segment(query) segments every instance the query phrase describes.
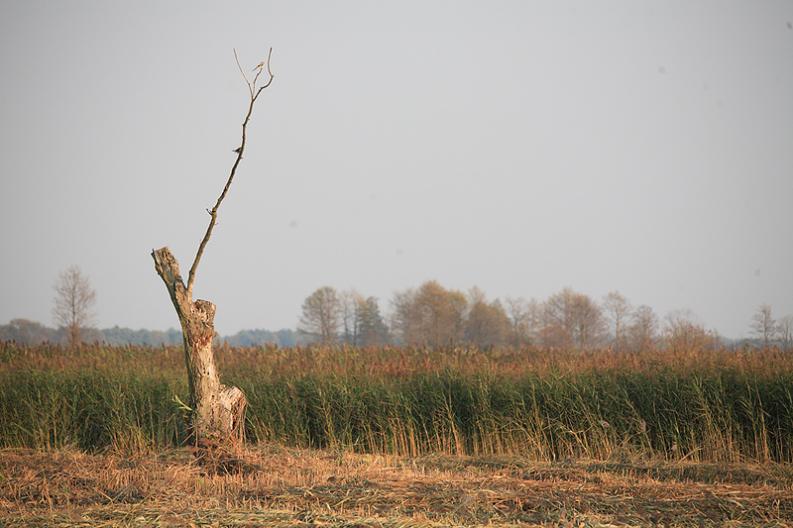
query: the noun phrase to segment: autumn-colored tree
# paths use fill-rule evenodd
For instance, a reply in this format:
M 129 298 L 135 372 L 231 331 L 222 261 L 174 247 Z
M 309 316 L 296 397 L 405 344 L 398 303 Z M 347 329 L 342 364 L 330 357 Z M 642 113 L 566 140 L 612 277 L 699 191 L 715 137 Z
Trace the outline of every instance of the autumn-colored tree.
M 392 325 L 403 344 L 438 347 L 450 346 L 462 341 L 466 300 L 465 295 L 458 291 L 447 290 L 435 281 L 428 281 L 416 290 L 408 290 L 395 294 L 393 301 L 394 312 L 392 319 Z
M 706 330 L 704 326 L 697 322 L 695 316 L 687 310 L 674 311 L 667 315 L 666 320 L 664 340 L 668 348 L 675 351 L 694 351 L 712 348 L 720 343 L 718 337 L 713 333 Z
M 484 293 L 476 287 L 469 294 L 469 302 L 468 311 L 464 326 L 464 337 L 466 342 L 482 347 L 500 346 L 506 343 L 509 337 L 511 326 L 510 320 L 501 304 L 498 300 L 488 303 Z
M 551 296 L 544 304 L 542 338 L 545 345 L 566 348 L 576 348 L 580 350 L 600 345 L 604 342 L 607 332 L 606 324 L 601 311 L 597 304 L 585 294 L 577 293 L 568 287 L 560 292 Z

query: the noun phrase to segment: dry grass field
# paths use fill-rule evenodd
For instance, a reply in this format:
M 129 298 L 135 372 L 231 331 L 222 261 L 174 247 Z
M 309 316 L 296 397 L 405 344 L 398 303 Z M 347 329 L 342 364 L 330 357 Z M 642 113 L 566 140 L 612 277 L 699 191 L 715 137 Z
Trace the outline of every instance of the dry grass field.
M 539 462 L 510 456 L 477 457 L 429 455 L 414 458 L 262 445 L 244 451 L 238 471 L 231 474 L 206 474 L 185 448 L 144 455 L 92 454 L 66 449 L 49 452 L 11 448 L 0 452 L 0 527 L 208 526 L 217 527 L 296 526 L 520 526 L 606 527 L 612 526 L 793 526 L 793 468 L 787 465 L 718 464 L 632 460 Z
M 220 468 L 197 463 L 189 447 L 188 415 L 182 402 L 189 400 L 180 348 L 86 346 L 74 351 L 55 346 L 26 347 L 0 343 L 0 527 L 131 526 L 566 526 L 793 526 L 793 357 L 778 350 L 670 349 L 618 354 L 610 350 L 582 352 L 548 349 L 454 350 L 317 348 L 297 349 L 222 347 L 217 353 L 224 378 L 243 388 L 249 399 L 246 449 Z

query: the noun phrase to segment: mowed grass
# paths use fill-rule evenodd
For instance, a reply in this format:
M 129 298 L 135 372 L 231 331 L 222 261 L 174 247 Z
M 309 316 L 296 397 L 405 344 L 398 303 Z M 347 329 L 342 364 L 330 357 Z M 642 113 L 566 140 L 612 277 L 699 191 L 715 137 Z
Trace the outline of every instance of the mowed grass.
M 185 448 L 149 454 L 123 455 L 113 452 L 92 454 L 69 449 L 53 451 L 0 450 L 0 525 L 11 527 L 209 526 L 218 527 L 395 527 L 494 526 L 596 527 L 635 526 L 696 527 L 709 526 L 790 526 L 793 521 L 793 473 L 788 465 L 716 464 L 684 462 L 607 462 L 582 460 L 564 463 L 539 462 L 506 455 L 479 457 L 434 454 L 410 458 L 329 450 L 308 450 L 271 445 L 250 447 L 240 454 L 246 461 L 245 471 L 232 474 L 207 474 Z
M 220 347 L 217 351 L 223 382 L 241 387 L 249 398 L 247 434 L 248 442 L 415 457 L 430 454 L 482 456 L 507 455 L 538 461 L 562 461 L 574 459 L 614 460 L 622 458 L 699 462 L 792 462 L 793 453 L 793 357 L 780 351 L 674 350 L 620 353 L 609 350 L 583 352 L 539 349 L 486 351 L 473 349 L 432 350 L 397 348 L 362 349 L 322 347 L 297 349 Z M 0 447 L 48 449 L 75 448 L 90 451 L 110 449 L 127 453 L 147 453 L 179 446 L 188 442 L 189 398 L 181 348 L 87 346 L 75 351 L 49 345 L 29 347 L 0 343 Z

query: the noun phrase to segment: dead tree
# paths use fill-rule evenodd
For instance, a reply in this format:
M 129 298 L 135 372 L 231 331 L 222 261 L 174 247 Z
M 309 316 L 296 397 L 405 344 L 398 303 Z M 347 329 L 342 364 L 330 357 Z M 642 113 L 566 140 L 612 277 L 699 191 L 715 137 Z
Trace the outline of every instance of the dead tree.
M 244 421 L 247 402 L 245 395 L 239 388 L 226 386 L 220 383 L 212 347 L 212 342 L 215 334 L 214 325 L 215 305 L 210 301 L 199 299 L 193 301 L 193 291 L 199 263 L 216 224 L 220 206 L 227 194 L 246 149 L 247 139 L 247 127 L 255 104 L 261 92 L 271 84 L 274 77 L 270 69 L 271 48 L 266 60 L 258 64 L 253 70 L 256 74 L 251 81 L 241 67 L 235 50 L 235 59 L 249 90 L 249 104 L 242 126 L 241 144 L 234 150 L 236 156 L 225 185 L 213 208 L 209 210 L 210 220 L 204 236 L 199 245 L 185 284 L 180 273 L 178 262 L 167 246 L 152 251 L 155 269 L 166 285 L 181 325 L 189 383 L 192 414 L 192 430 L 196 444 L 201 447 L 223 447 L 241 443 L 244 438 Z M 260 87 L 258 84 L 263 73 L 268 77 Z

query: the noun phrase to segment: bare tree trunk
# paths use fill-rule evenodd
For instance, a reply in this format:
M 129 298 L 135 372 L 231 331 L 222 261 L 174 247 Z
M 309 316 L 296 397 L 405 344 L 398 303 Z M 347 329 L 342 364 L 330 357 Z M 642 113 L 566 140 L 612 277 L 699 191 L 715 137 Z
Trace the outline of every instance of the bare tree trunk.
M 191 402 L 193 412 L 192 423 L 196 444 L 202 447 L 210 447 L 236 445 L 244 441 L 244 420 L 247 401 L 243 392 L 238 387 L 228 387 L 220 383 L 212 348 L 214 333 L 215 304 L 205 300 L 192 301 L 192 294 L 185 285 L 180 274 L 178 262 L 166 246 L 152 252 L 156 271 L 165 283 L 179 318 L 183 334 L 186 364 L 188 372 Z
M 212 342 L 215 334 L 214 327 L 215 304 L 205 300 L 193 300 L 192 295 L 199 263 L 217 222 L 219 208 L 228 192 L 245 151 L 247 140 L 246 130 L 256 101 L 263 90 L 271 85 L 274 77 L 270 69 L 271 48 L 266 60 L 259 63 L 253 70 L 255 74 L 251 82 L 240 65 L 235 49 L 235 60 L 249 90 L 249 105 L 242 126 L 241 144 L 234 151 L 236 155 L 225 185 L 213 208 L 209 210 L 210 220 L 189 271 L 187 285 L 183 280 L 176 259 L 167 247 L 152 251 L 156 271 L 165 283 L 179 318 L 182 329 L 192 408 L 192 426 L 194 438 L 197 446 L 207 451 L 219 448 L 221 453 L 227 448 L 240 444 L 244 439 L 244 421 L 247 402 L 245 395 L 238 387 L 226 387 L 220 383 L 212 348 Z M 260 77 L 265 71 L 269 78 L 261 87 L 257 84 Z
M 67 328 L 69 347 L 73 349 L 81 344 L 81 331 L 80 327 L 76 323 L 72 323 Z

